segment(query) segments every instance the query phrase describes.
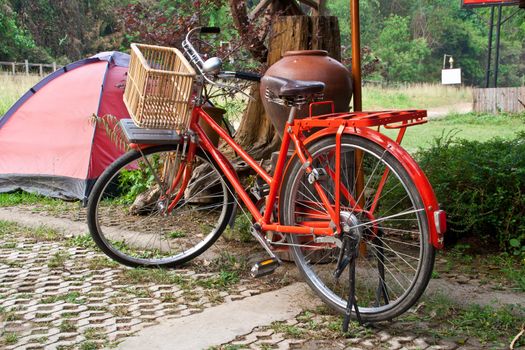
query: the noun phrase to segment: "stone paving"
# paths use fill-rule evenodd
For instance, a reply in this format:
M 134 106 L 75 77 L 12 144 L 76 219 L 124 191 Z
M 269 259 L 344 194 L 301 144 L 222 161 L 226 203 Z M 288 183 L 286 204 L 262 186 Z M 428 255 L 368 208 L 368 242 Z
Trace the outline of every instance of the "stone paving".
M 251 280 L 242 280 L 226 288 L 214 288 L 213 283 L 219 279 L 217 273 L 197 273 L 191 270 L 178 270 L 173 274 L 161 277 L 169 280 L 171 275 L 173 283 L 160 283 L 153 281 L 146 283 L 128 281 L 131 270 L 114 264 L 105 257 L 91 249 L 69 246 L 56 242 L 36 241 L 31 238 L 11 237 L 0 239 L 0 327 L 4 334 L 4 343 L 0 343 L 0 348 L 11 349 L 65 349 L 72 348 L 93 349 L 103 345 L 107 346 L 143 328 L 171 318 L 180 317 L 195 313 L 219 303 L 230 302 L 261 293 L 261 289 Z M 210 286 L 204 284 L 209 281 Z
M 324 350 L 340 349 L 351 350 L 370 350 L 374 349 L 403 350 L 465 350 L 488 349 L 508 349 L 504 344 L 482 344 L 474 338 L 459 338 L 446 340 L 442 339 L 438 340 L 431 337 L 417 336 L 409 331 L 397 329 L 398 327 L 390 325 L 377 325 L 373 328 L 363 328 L 356 326 L 350 330 L 350 336 L 345 338 L 337 334 L 340 330 L 340 324 L 334 321 L 333 317 L 327 317 L 319 315 L 310 315 L 306 318 L 304 314 L 284 323 L 277 324 L 272 327 L 259 327 L 248 334 L 240 337 L 229 343 L 221 345 L 218 349 L 224 350 L 229 349 L 278 349 L 282 350 L 293 349 Z M 315 325 L 317 335 L 305 337 L 307 333 L 312 331 L 312 324 Z M 326 334 L 328 330 L 334 334 Z
M 279 288 L 295 279 L 285 273 L 277 276 L 256 280 L 242 278 L 225 284 L 220 282 L 220 268 L 203 269 L 201 261 L 183 270 L 167 272 L 155 277 L 151 270 L 131 270 L 112 262 L 92 247 L 89 238 L 72 242 L 69 238 L 42 239 L 14 232 L 14 235 L 0 235 L 0 343 L 0 349 L 81 349 L 86 350 L 113 346 L 144 328 L 172 319 L 193 315 L 218 304 L 231 303 Z M 222 345 L 217 344 L 216 349 L 444 349 L 508 349 L 508 344 L 498 343 L 482 344 L 474 337 L 457 337 L 444 339 L 432 336 L 431 328 L 433 324 L 421 324 L 399 321 L 377 325 L 373 328 L 354 327 L 347 338 L 340 333 L 341 317 L 316 310 L 308 310 L 284 322 L 273 323 L 258 327 Z M 433 281 L 444 281 L 447 288 L 458 289 L 465 284 L 484 292 L 502 287 L 488 285 L 479 279 L 449 271 L 441 274 L 442 278 Z M 84 218 L 77 213 L 75 219 L 70 212 L 63 215 L 66 219 L 81 222 Z M 524 300 L 522 292 L 516 301 Z M 287 270 L 296 271 L 291 264 Z M 171 344 L 166 349 L 177 348 Z M 278 279 L 290 279 L 284 283 Z M 510 301 L 514 294 L 508 294 Z

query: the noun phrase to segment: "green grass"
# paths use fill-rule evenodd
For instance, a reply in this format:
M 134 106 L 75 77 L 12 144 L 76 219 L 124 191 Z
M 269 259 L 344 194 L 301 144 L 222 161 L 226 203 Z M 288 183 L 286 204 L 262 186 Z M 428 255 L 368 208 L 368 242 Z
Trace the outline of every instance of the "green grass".
M 364 110 L 401 109 L 415 108 L 420 109 L 432 108 L 433 107 L 447 106 L 460 103 L 472 102 L 472 92 L 471 88 L 462 86 L 461 87 L 445 86 L 437 84 L 413 84 L 395 88 L 389 87 L 384 88 L 379 86 L 367 86 L 363 87 L 363 106 Z
M 0 119 L 10 107 L 28 90 L 37 83 L 40 79 L 40 77 L 34 76 L 14 76 L 0 75 Z
M 9 333 L 5 333 L 4 335 L 5 343 L 9 345 L 10 345 L 14 344 L 18 342 L 18 335 L 15 333 L 11 332 Z
M 39 205 L 47 207 L 59 207 L 64 206 L 64 202 L 62 200 L 46 197 L 40 195 L 19 191 L 11 193 L 0 193 L 0 207 L 9 207 L 19 205 Z
M 428 123 L 408 128 L 402 143 L 403 147 L 413 154 L 420 148 L 428 148 L 432 143 L 434 139 L 439 137 L 444 134 L 452 133 L 455 137 L 469 140 L 486 141 L 497 136 L 506 139 L 513 138 L 518 131 L 525 131 L 525 114 L 517 115 L 508 115 L 504 114 L 496 115 L 470 113 L 461 115 L 453 114 L 443 118 L 435 119 L 430 120 Z M 398 131 L 381 129 L 381 131 L 395 140 Z
M 54 254 L 48 262 L 48 267 L 52 269 L 57 269 L 64 268 L 66 261 L 69 259 L 70 255 L 66 252 L 59 251 Z
M 444 295 L 433 295 L 435 296 L 425 298 L 421 308 L 416 312 L 408 312 L 399 318 L 399 321 L 420 322 L 427 322 L 433 325 L 429 328 L 421 328 L 415 327 L 411 330 L 417 334 L 426 335 L 430 335 L 436 338 L 462 337 L 469 338 L 474 338 L 478 340 L 482 343 L 503 343 L 500 345 L 508 344 L 519 331 L 523 321 L 522 317 L 525 311 L 524 307 L 519 305 L 513 306 L 508 305 L 500 308 L 495 308 L 488 306 L 482 306 L 474 304 L 463 307 L 461 307 Z
M 64 320 L 59 326 L 60 331 L 63 332 L 72 332 L 76 331 L 77 328 L 76 325 L 68 320 Z

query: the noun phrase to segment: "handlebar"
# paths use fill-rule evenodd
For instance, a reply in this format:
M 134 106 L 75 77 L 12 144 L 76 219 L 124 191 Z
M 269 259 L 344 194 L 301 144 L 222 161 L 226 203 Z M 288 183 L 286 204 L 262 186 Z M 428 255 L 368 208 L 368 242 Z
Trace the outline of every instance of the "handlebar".
M 201 27 L 200 29 L 200 33 L 203 34 L 219 34 L 221 31 L 222 30 L 218 27 Z
M 222 83 L 211 80 L 210 77 L 230 78 L 236 78 L 251 81 L 260 82 L 261 76 L 257 74 L 245 72 L 230 72 L 220 71 L 220 67 L 222 63 L 220 59 L 216 57 L 212 57 L 205 62 L 199 53 L 191 43 L 191 39 L 193 35 L 198 33 L 203 34 L 216 34 L 220 33 L 220 27 L 198 27 L 189 31 L 182 43 L 182 47 L 184 48 L 186 54 L 189 58 L 191 63 L 195 66 L 205 81 L 213 85 L 225 88 L 234 89 L 246 95 L 241 89 L 223 84 Z M 252 98 L 248 95 L 249 98 Z

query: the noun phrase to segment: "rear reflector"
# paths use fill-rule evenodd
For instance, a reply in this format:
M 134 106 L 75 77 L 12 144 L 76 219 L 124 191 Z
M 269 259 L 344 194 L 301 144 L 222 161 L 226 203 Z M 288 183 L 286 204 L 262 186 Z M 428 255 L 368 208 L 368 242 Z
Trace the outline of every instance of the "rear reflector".
M 436 230 L 439 235 L 443 235 L 446 231 L 446 212 L 443 210 L 438 210 L 434 212 L 434 220 L 436 228 Z

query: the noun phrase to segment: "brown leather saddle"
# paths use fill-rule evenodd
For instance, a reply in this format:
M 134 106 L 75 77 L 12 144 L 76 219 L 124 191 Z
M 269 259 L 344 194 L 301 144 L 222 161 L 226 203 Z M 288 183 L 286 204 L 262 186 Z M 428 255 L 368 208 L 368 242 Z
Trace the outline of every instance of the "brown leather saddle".
M 324 91 L 325 85 L 323 82 L 315 81 L 294 80 L 272 76 L 265 76 L 261 79 L 266 85 L 265 97 L 270 101 L 281 105 L 292 106 L 299 106 L 307 103 L 313 100 L 319 100 L 323 98 L 322 93 Z

